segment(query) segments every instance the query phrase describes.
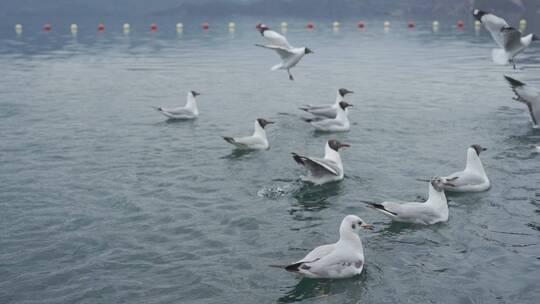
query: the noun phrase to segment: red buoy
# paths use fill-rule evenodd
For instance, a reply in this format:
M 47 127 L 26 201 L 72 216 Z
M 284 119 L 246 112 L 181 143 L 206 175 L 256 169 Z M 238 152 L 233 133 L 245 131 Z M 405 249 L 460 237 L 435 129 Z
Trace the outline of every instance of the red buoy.
M 464 21 L 462 20 L 458 20 L 457 23 L 457 27 L 459 28 L 463 28 L 464 26 Z
M 359 21 L 358 24 L 358 28 L 365 28 L 365 23 L 363 21 Z
M 408 21 L 408 28 L 414 28 L 415 27 L 415 23 L 412 21 Z
M 152 23 L 150 27 L 150 28 L 152 32 L 156 32 L 157 30 L 157 25 L 156 23 Z
M 308 22 L 307 27 L 309 29 L 313 29 L 314 27 L 314 23 L 310 22 Z
M 209 25 L 208 22 L 204 22 L 202 25 L 202 27 L 204 30 L 208 30 L 209 29 Z
M 98 25 L 98 30 L 99 32 L 103 32 L 105 29 L 105 25 L 101 23 L 99 24 Z
M 52 26 L 51 25 L 47 23 L 47 25 L 46 23 L 43 27 L 43 30 L 46 32 L 50 32 L 52 30 Z

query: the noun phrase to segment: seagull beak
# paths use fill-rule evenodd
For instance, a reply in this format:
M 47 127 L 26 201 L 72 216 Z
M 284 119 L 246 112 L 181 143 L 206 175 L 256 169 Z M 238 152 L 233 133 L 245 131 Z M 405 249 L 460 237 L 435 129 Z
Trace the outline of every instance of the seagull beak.
M 273 121 L 266 121 L 267 124 L 275 124 L 275 122 Z
M 346 94 L 351 94 L 355 92 L 353 91 L 347 90 L 345 93 Z
M 532 41 L 539 41 L 540 39 L 538 36 L 534 35 L 532 37 Z
M 416 179 L 416 181 L 425 182 L 431 182 L 431 180 L 429 179 Z
M 362 224 L 361 227 L 368 230 L 373 230 L 374 228 L 374 226 L 370 224 Z
M 348 144 L 341 144 L 340 143 L 339 148 L 348 148 L 351 146 Z
M 486 148 L 482 148 L 482 151 L 486 151 L 488 149 Z

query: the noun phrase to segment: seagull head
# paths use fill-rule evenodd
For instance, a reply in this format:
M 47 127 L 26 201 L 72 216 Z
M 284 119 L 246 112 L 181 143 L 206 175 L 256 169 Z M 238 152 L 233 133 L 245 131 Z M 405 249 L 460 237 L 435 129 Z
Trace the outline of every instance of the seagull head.
M 304 48 L 304 53 L 307 54 L 314 53 L 312 50 L 307 47 Z
M 539 41 L 540 39 L 538 36 L 533 34 L 532 39 L 532 41 Z
M 349 94 L 354 93 L 354 92 L 344 88 L 340 88 L 338 91 L 340 95 L 340 96 L 345 97 L 346 94 Z
M 484 148 L 478 144 L 474 144 L 470 146 L 472 147 L 470 148 L 473 148 L 476 152 L 478 156 L 479 156 L 482 151 L 486 151 L 487 149 L 488 148 Z
M 264 129 L 266 125 L 275 123 L 272 121 L 267 120 L 262 118 L 258 118 L 257 121 L 262 128 Z
M 353 105 L 348 103 L 344 101 L 341 101 L 339 104 L 340 107 L 342 107 L 340 108 L 344 110 L 349 107 L 352 107 Z
M 265 30 L 269 30 L 269 27 L 266 25 L 262 23 L 258 23 L 256 26 L 256 28 L 261 34 L 262 35 Z
M 340 226 L 340 236 L 342 236 L 353 233 L 353 234 L 357 234 L 361 228 L 372 230 L 373 230 L 374 226 L 365 222 L 359 217 L 355 215 L 347 215 L 342 221 L 342 222 Z
M 474 9 L 472 13 L 476 20 L 480 21 L 481 23 L 481 18 L 488 13 L 485 12 L 477 9 Z
M 328 141 L 328 146 L 335 151 L 339 151 L 339 149 L 347 147 L 350 147 L 350 145 L 341 143 L 338 141 L 333 139 Z
M 190 92 L 193 96 L 194 97 L 199 96 L 197 95 L 201 95 L 201 93 L 194 91 L 190 91 Z
M 449 187 L 454 187 L 454 185 L 447 179 L 437 176 L 435 177 L 433 177 L 430 181 L 431 186 L 438 192 L 440 192 Z M 453 180 L 455 179 L 451 179 L 449 180 Z

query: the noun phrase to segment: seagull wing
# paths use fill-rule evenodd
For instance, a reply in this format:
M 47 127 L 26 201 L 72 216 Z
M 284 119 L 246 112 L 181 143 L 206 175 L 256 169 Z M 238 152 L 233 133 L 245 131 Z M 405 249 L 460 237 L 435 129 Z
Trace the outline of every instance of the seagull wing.
M 503 43 L 503 48 L 506 50 L 512 50 L 519 49 L 521 46 L 521 32 L 520 32 L 516 29 L 512 27 L 503 27 L 501 30 L 502 41 Z
M 521 102 L 525 103 L 527 106 L 534 124 L 538 125 L 540 117 L 540 91 L 529 87 L 526 84 L 522 82 L 507 76 L 504 76 L 509 83 L 512 89 L 516 96 L 514 99 Z
M 305 271 L 320 277 L 330 277 L 334 274 L 340 274 L 347 271 L 354 267 L 358 269 L 363 268 L 363 259 L 361 255 L 354 252 L 346 251 L 340 251 L 336 249 L 332 251 L 332 252 L 325 256 L 312 262 L 304 262 L 300 267 L 301 270 Z
M 267 45 L 255 44 L 255 46 L 258 46 L 264 48 L 270 49 L 276 51 L 277 55 L 278 54 L 282 60 L 286 60 L 290 58 L 290 57 L 294 55 L 294 53 L 288 49 L 279 46 L 273 45 Z
M 501 32 L 502 29 L 509 26 L 507 22 L 503 19 L 499 17 L 492 14 L 486 14 L 480 18 L 485 27 L 490 33 L 492 37 L 498 45 L 502 48 L 504 48 L 504 43 L 503 36 Z
M 483 183 L 484 181 L 483 177 L 480 176 L 476 174 L 472 174 L 468 172 L 464 171 L 461 171 L 454 173 L 444 178 L 451 184 L 455 187 L 460 187 L 470 185 L 477 185 Z
M 301 156 L 293 153 L 293 157 L 297 163 L 303 165 L 310 170 L 311 174 L 316 177 L 325 175 L 330 174 L 337 176 L 339 176 L 339 172 L 340 170 L 337 164 L 331 160 L 318 158 L 310 158 L 305 156 Z
M 264 37 L 269 41 L 271 45 L 277 46 L 286 49 L 293 49 L 293 48 L 288 42 L 285 36 L 282 35 L 272 30 L 268 30 L 264 31 L 263 36 Z

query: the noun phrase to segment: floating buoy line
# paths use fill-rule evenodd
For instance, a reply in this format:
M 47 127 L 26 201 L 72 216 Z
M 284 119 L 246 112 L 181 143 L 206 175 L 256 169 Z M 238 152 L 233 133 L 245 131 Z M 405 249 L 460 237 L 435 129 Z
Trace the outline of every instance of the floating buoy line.
M 328 27 L 337 30 L 342 27 L 342 23 L 336 20 L 327 25 Z M 438 20 L 434 20 L 431 24 L 432 31 L 438 31 L 442 25 Z M 78 25 L 74 23 L 69 26 L 69 32 L 75 35 L 78 33 L 79 29 Z M 53 26 L 49 23 L 45 23 L 42 27 L 43 32 L 49 33 L 53 31 Z M 236 23 L 231 21 L 224 26 L 229 29 L 230 33 L 236 31 Z M 457 20 L 454 27 L 460 30 L 466 27 L 465 21 L 461 20 Z M 405 23 L 405 27 L 409 29 L 413 29 L 417 28 L 417 24 L 412 20 L 410 20 Z M 20 36 L 23 32 L 23 25 L 19 23 L 14 26 L 16 34 Z M 127 34 L 131 32 L 131 25 L 125 22 L 122 26 L 123 33 Z M 527 22 L 525 19 L 521 19 L 519 23 L 519 30 L 524 31 L 527 26 Z M 389 30 L 391 26 L 390 21 L 386 20 L 380 24 L 385 31 Z M 359 29 L 363 29 L 367 28 L 366 21 L 361 20 L 355 25 Z M 183 23 L 179 22 L 176 25 L 176 32 L 181 34 L 184 30 L 184 26 Z M 200 26 L 204 32 L 210 30 L 210 22 L 203 22 Z M 100 33 L 106 32 L 106 28 L 104 23 L 99 23 L 96 30 Z M 284 32 L 288 31 L 289 25 L 286 21 L 280 22 L 281 30 Z M 158 32 L 158 27 L 157 23 L 151 23 L 148 28 L 149 28 L 150 32 Z M 315 22 L 310 21 L 305 24 L 305 28 L 312 30 L 316 28 Z M 478 31 L 482 28 L 480 21 L 475 20 L 473 24 L 473 28 Z M 372 28 L 376 27 L 375 22 L 369 25 Z

